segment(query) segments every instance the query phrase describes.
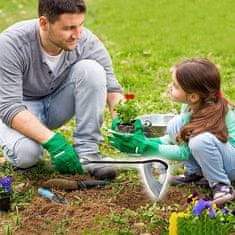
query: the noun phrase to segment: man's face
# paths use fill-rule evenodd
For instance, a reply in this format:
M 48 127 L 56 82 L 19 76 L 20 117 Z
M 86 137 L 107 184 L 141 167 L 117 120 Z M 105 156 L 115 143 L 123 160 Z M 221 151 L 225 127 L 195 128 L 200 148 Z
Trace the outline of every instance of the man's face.
M 47 22 L 46 39 L 49 44 L 61 49 L 68 51 L 74 50 L 77 46 L 77 43 L 81 35 L 83 28 L 84 21 L 85 15 L 76 13 L 74 14 L 67 13 L 60 15 L 58 19 L 53 23 Z

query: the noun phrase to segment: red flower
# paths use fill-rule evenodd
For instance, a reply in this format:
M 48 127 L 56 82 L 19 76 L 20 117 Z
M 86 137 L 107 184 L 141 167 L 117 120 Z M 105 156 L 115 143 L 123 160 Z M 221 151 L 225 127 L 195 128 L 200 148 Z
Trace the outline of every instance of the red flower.
M 218 91 L 216 95 L 218 97 L 222 97 L 222 95 L 223 97 L 222 92 Z
M 129 93 L 125 94 L 124 95 L 125 99 L 128 99 L 126 100 L 130 99 L 134 99 L 135 97 L 135 95 L 130 93 L 128 94 Z

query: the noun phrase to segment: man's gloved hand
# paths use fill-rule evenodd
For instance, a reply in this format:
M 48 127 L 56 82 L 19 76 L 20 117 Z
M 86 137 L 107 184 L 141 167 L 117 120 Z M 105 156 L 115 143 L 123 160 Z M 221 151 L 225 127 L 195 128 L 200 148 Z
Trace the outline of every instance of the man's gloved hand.
M 109 139 L 111 145 L 119 150 L 119 151 L 129 153 L 135 153 L 139 154 L 146 155 L 158 154 L 158 147 L 161 142 L 159 138 L 148 138 L 144 136 L 143 131 L 143 127 L 141 122 L 138 118 L 134 123 L 134 127 L 135 129 L 134 134 L 127 134 L 114 131 L 112 133 L 113 136 L 110 136 Z
M 79 160 L 79 158 L 75 150 L 74 149 L 61 134 L 57 133 L 53 136 L 53 137 L 46 142 L 41 145 L 49 152 L 51 159 L 52 163 L 60 173 L 64 174 L 68 173 L 70 174 L 74 174 L 78 173 L 81 174 L 83 173 L 83 169 Z

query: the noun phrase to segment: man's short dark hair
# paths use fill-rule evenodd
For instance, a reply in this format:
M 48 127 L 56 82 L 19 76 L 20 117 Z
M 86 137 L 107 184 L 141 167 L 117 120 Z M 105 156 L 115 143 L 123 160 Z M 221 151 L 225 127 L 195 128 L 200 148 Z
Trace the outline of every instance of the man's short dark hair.
M 46 16 L 48 19 L 50 23 L 54 23 L 59 17 L 61 14 L 68 13 L 73 13 L 71 14 L 78 13 L 86 13 L 86 5 L 84 1 L 85 0 L 39 0 L 38 13 L 39 17 L 42 16 Z

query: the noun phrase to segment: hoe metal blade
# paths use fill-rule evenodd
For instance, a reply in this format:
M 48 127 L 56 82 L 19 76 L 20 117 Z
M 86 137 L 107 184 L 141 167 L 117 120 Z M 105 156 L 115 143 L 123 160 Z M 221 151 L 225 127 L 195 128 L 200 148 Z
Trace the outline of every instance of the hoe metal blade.
M 168 167 L 169 166 L 167 166 L 161 162 L 151 162 L 141 165 L 140 171 L 142 176 L 143 181 L 147 191 L 151 197 L 157 200 L 161 200 L 164 194 L 166 188 L 168 175 L 168 170 L 167 172 Z

